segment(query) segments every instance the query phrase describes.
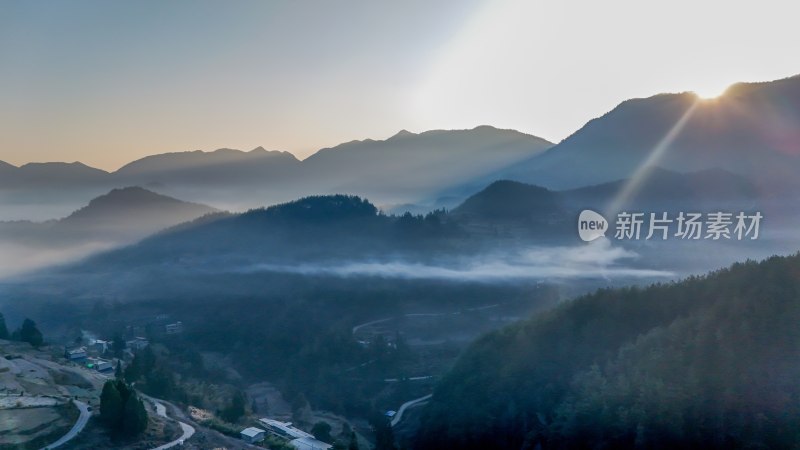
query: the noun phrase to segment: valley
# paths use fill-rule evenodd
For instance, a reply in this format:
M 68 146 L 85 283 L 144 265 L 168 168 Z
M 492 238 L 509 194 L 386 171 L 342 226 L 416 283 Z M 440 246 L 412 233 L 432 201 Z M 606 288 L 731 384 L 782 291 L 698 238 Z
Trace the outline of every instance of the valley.
M 0 164 L 0 253 L 0 312 L 17 329 L 0 328 L 0 448 L 245 449 L 351 449 L 791 448 L 800 443 L 797 380 L 798 260 L 797 141 L 800 77 L 736 85 L 716 101 L 685 92 L 626 100 L 556 144 L 523 132 L 486 126 L 415 133 L 403 130 L 384 140 L 361 139 L 321 149 L 302 160 L 286 151 L 226 149 L 153 154 L 108 172 L 79 163 Z M 676 217 L 683 212 L 764 218 L 758 235 L 737 240 L 733 222 L 715 238 L 689 239 L 671 229 L 653 238 L 615 238 L 620 213 Z M 584 243 L 579 235 L 579 216 L 588 209 L 606 234 Z

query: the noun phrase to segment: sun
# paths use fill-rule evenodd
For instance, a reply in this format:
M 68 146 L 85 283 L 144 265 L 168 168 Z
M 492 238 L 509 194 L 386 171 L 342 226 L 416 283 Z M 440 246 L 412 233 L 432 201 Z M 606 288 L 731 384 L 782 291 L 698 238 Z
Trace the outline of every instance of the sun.
M 726 92 L 730 85 L 731 84 L 715 83 L 709 83 L 704 86 L 697 87 L 693 90 L 695 94 L 702 99 L 707 100 L 713 99 L 717 98 L 721 96 Z

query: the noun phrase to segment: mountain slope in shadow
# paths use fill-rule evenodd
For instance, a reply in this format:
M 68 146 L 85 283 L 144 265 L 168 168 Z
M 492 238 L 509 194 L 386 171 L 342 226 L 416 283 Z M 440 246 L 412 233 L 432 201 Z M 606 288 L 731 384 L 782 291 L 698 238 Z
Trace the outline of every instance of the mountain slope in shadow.
M 414 447 L 419 449 L 654 448 L 794 448 L 800 440 L 794 424 L 800 419 L 800 408 L 792 400 L 800 395 L 795 379 L 800 375 L 800 365 L 793 356 L 800 350 L 795 323 L 800 319 L 798 272 L 800 259 L 797 255 L 737 264 L 706 276 L 642 288 L 604 289 L 569 302 L 510 327 L 484 336 L 472 345 L 437 386 L 421 420 L 422 426 Z
M 795 174 L 800 166 L 800 76 L 762 83 L 741 83 L 734 85 L 723 95 L 715 99 L 705 100 L 692 93 L 662 94 L 647 98 L 627 100 L 603 116 L 592 120 L 579 130 L 546 152 L 499 172 L 500 177 L 533 183 L 555 189 L 569 189 L 631 177 L 676 126 L 673 138 L 653 164 L 667 169 L 684 172 L 718 168 L 747 177 L 760 187 L 776 192 L 797 186 Z M 683 126 L 677 126 L 685 115 Z
M 189 221 L 219 213 L 217 209 L 205 205 L 185 202 L 137 187 L 130 187 L 114 190 L 93 200 L 86 206 L 61 219 L 42 222 L 19 221 L 9 222 L 0 222 L 0 247 L 6 256 L 0 266 L 0 276 L 27 271 L 36 268 L 68 262 L 103 250 L 130 243 L 164 229 Z

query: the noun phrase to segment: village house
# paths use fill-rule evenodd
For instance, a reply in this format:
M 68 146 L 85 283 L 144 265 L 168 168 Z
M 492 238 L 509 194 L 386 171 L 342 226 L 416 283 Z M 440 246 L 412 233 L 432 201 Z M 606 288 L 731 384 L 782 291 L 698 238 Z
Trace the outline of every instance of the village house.
M 146 338 L 142 337 L 135 337 L 135 338 L 126 342 L 127 347 L 135 351 L 141 350 L 148 346 L 150 342 Z
M 85 347 L 79 347 L 77 348 L 69 349 L 65 348 L 65 353 L 64 355 L 66 359 L 73 361 L 81 361 L 86 359 L 88 355 Z
M 240 438 L 244 441 L 248 443 L 253 444 L 260 442 L 264 440 L 266 431 L 259 428 L 253 427 L 248 427 L 240 432 Z

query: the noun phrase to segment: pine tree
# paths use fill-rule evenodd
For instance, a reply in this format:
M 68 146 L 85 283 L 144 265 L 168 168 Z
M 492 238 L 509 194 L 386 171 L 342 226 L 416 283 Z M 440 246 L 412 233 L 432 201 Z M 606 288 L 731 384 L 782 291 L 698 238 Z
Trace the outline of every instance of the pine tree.
M 351 431 L 350 438 L 350 442 L 348 448 L 348 450 L 359 450 L 358 442 L 356 434 L 354 431 Z
M 141 367 L 142 361 L 140 353 L 136 353 L 132 361 L 128 364 L 124 370 L 124 380 L 130 383 L 136 382 L 140 378 L 141 374 Z
M 6 325 L 5 319 L 2 313 L 0 313 L 0 339 L 7 339 L 9 338 L 9 334 L 8 329 Z
M 125 379 L 129 382 L 134 382 L 149 375 L 155 367 L 156 363 L 156 359 L 152 349 L 148 346 L 141 350 L 136 352 L 132 361 L 125 369 Z
M 312 428 L 311 432 L 317 440 L 328 443 L 332 443 L 333 439 L 331 435 L 331 425 L 324 421 L 318 421 Z
M 394 442 L 394 437 L 392 428 L 387 418 L 381 415 L 377 415 L 372 418 L 371 423 L 375 437 L 376 442 L 375 449 L 378 450 L 396 450 Z
M 115 371 L 115 377 L 117 380 L 121 380 L 125 377 L 124 376 L 123 370 L 121 365 L 121 361 L 118 360 L 117 363 Z
M 147 428 L 148 422 L 148 414 L 144 405 L 143 401 L 139 398 L 137 409 L 139 421 L 141 425 L 141 431 L 143 431 Z
M 104 384 L 100 399 L 100 415 L 102 420 L 107 427 L 113 430 L 117 430 L 122 420 L 123 406 L 123 400 L 117 387 L 114 381 L 109 380 Z
M 223 419 L 229 422 L 234 423 L 238 421 L 245 413 L 245 400 L 244 396 L 241 392 L 237 391 L 234 395 L 232 399 L 231 404 L 223 410 L 221 415 Z
M 134 395 L 133 390 L 124 380 L 113 380 L 112 382 L 114 383 L 116 388 L 120 395 L 121 400 L 123 405 L 131 395 Z
M 134 436 L 144 431 L 147 427 L 147 421 L 148 419 L 146 411 L 142 402 L 136 395 L 130 395 L 125 403 L 122 421 L 122 431 L 129 436 Z
M 30 343 L 33 347 L 37 348 L 42 345 L 43 341 L 43 337 L 41 332 L 37 328 L 35 322 L 27 318 L 23 322 L 22 326 L 18 331 L 19 338 L 21 341 Z
M 127 346 L 125 341 L 120 334 L 115 334 L 112 339 L 112 344 L 111 349 L 113 353 L 114 357 L 119 358 L 123 357 L 123 353 Z

